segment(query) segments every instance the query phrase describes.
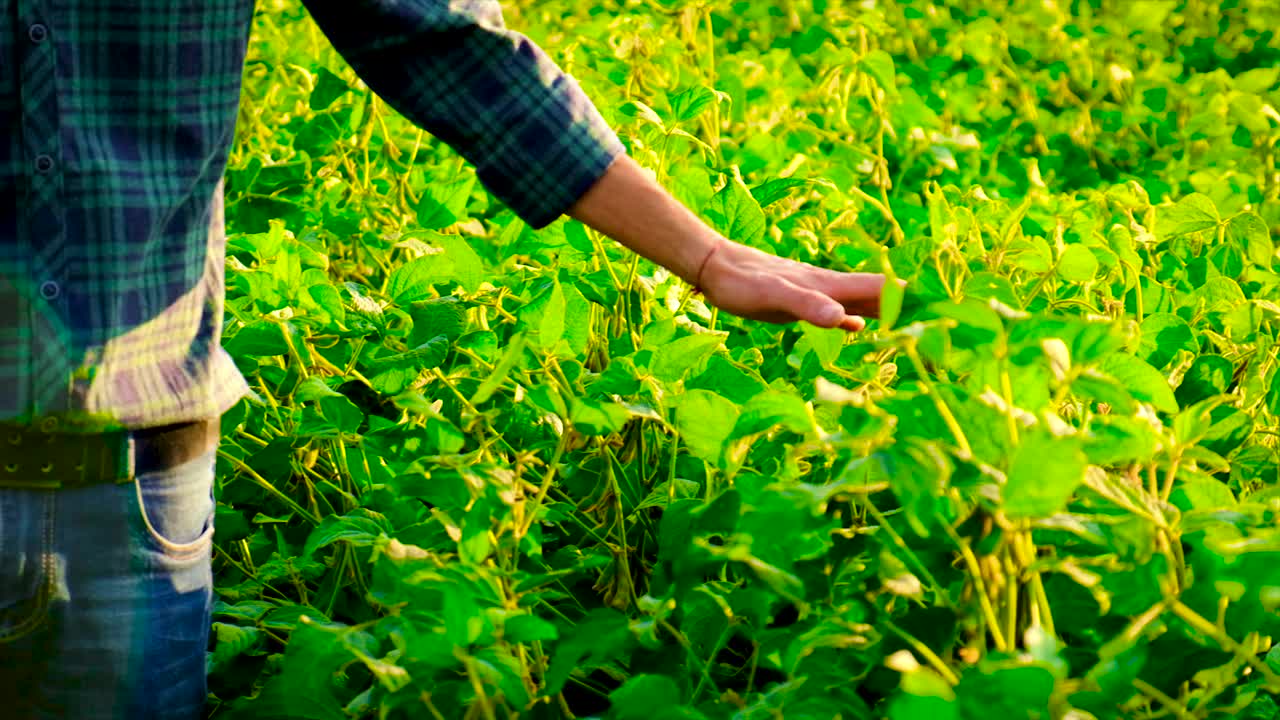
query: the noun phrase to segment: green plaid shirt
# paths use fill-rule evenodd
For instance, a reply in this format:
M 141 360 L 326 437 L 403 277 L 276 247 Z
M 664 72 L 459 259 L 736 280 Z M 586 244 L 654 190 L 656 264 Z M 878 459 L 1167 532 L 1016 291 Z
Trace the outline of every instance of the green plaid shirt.
M 56 415 L 90 429 L 160 425 L 220 414 L 244 396 L 248 386 L 220 344 L 223 317 L 225 244 L 222 224 L 221 181 L 233 135 L 254 0 L 0 0 L 0 384 L 0 419 L 25 421 Z M 315 20 L 366 82 L 389 103 L 473 162 L 485 187 L 536 228 L 553 221 L 591 186 L 623 148 L 575 83 L 525 38 L 505 29 L 496 0 L 305 0 Z

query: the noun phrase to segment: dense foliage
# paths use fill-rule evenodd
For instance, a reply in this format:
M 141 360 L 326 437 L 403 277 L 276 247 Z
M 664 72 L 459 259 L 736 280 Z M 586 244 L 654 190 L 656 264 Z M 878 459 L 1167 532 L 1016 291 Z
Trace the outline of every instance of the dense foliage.
M 398 117 L 359 83 L 293 0 L 262 0 L 257 18 L 237 146 L 228 175 L 228 311 L 225 343 L 256 390 L 225 418 L 219 473 L 211 711 L 216 718 L 788 718 L 1279 718 L 1280 466 L 1277 450 L 1280 285 L 1271 230 L 1279 226 L 1280 6 L 1270 0 L 774 0 L 526 0 L 506 3 L 508 23 L 538 40 L 591 94 L 637 158 L 711 223 L 739 242 L 831 268 L 890 272 L 909 284 L 884 300 L 884 319 L 858 334 L 744 321 L 709 308 L 678 279 L 573 221 L 535 233 L 486 195 L 463 160 Z

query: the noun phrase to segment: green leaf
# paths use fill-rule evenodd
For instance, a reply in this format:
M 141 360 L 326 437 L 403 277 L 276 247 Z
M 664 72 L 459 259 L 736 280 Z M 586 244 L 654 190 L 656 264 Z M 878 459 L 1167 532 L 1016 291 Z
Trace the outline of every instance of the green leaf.
M 569 245 L 581 253 L 588 254 L 594 252 L 595 247 L 588 232 L 587 227 L 577 220 L 569 220 L 563 224 L 565 238 Z
M 640 674 L 633 677 L 609 695 L 611 704 L 610 717 L 619 720 L 648 720 L 679 704 L 681 694 L 679 686 L 667 675 Z
M 1052 718 L 1049 706 L 1056 684 L 1055 679 L 1048 668 L 1038 665 L 1011 665 L 995 669 L 965 674 L 956 690 L 964 717 L 1035 718 Z
M 826 184 L 819 181 L 801 178 L 791 177 L 787 178 L 776 178 L 768 180 L 752 188 L 750 192 L 761 208 L 767 208 L 771 205 L 788 196 L 793 189 L 815 184 Z
M 596 401 L 585 399 L 571 398 L 570 420 L 578 431 L 589 436 L 607 435 L 621 430 L 630 417 L 625 407 L 617 403 Z
M 1010 308 L 1017 308 L 1022 306 L 1022 301 L 1009 278 L 989 272 L 982 271 L 974 273 L 965 283 L 963 292 L 971 298 L 982 300 L 994 300 Z
M 405 342 L 411 346 L 418 346 L 437 337 L 443 337 L 452 342 L 464 334 L 467 327 L 466 309 L 457 297 L 452 296 L 413 303 L 408 312 L 413 321 L 413 330 Z
M 242 328 L 225 343 L 225 350 L 234 357 L 260 357 L 289 354 L 289 346 L 284 337 L 280 323 L 267 320 L 258 320 Z
M 1212 200 L 1200 193 L 1193 193 L 1180 200 L 1171 208 L 1162 208 L 1158 215 L 1156 231 L 1161 238 L 1173 238 L 1192 233 L 1216 229 L 1222 220 Z
M 324 418 L 337 430 L 344 433 L 355 433 L 364 421 L 366 415 L 350 399 L 342 395 L 335 397 L 322 397 L 316 401 Z
M 1052 252 L 1046 240 L 1039 237 L 1034 237 L 1011 243 L 1007 256 L 1016 267 L 1037 274 L 1049 271 L 1053 266 Z
M 675 500 L 683 498 L 692 498 L 697 495 L 701 487 L 697 482 L 675 477 L 673 490 L 671 482 L 665 481 L 654 486 L 648 496 L 635 507 L 637 511 L 652 507 L 665 507 Z
M 619 112 L 625 116 L 634 118 L 651 123 L 664 131 L 666 128 L 662 119 L 654 109 L 648 105 L 638 100 L 632 100 L 619 106 Z
M 1135 398 L 1151 404 L 1158 410 L 1175 414 L 1178 410 L 1178 403 L 1166 379 L 1160 372 L 1144 361 L 1134 356 L 1120 353 L 1116 353 L 1107 357 L 1099 366 L 1100 371 L 1113 378 Z
M 324 397 L 343 397 L 341 393 L 333 390 L 327 386 L 319 376 L 311 376 L 302 381 L 294 391 L 294 399 L 298 402 L 314 401 Z
M 699 85 L 690 88 L 669 97 L 677 122 L 687 122 L 695 119 L 705 111 L 710 105 L 716 101 L 716 93 L 708 87 Z
M 459 452 L 465 447 L 467 436 L 451 421 L 443 417 L 430 417 L 427 422 L 427 436 L 431 443 L 439 454 L 454 454 Z
M 285 242 L 285 226 L 283 222 L 277 219 L 269 221 L 268 232 L 235 236 L 228 239 L 227 252 L 240 252 L 247 251 L 254 255 L 259 262 L 265 263 L 275 259 Z
M 551 351 L 564 337 L 566 304 L 564 293 L 558 281 L 553 281 L 550 286 L 520 311 L 520 325 L 522 330 L 527 332 L 530 344 L 544 351 Z
M 1280 644 L 1276 644 L 1271 647 L 1266 656 L 1266 661 L 1269 668 L 1276 673 L 1280 673 Z
M 340 292 L 334 287 L 328 284 L 314 285 L 308 288 L 308 296 L 318 309 L 328 314 L 332 322 L 339 324 L 346 324 L 346 312 Z M 304 307 L 307 301 L 303 299 Z
M 805 341 L 824 366 L 830 366 L 839 356 L 842 348 L 848 335 L 848 331 L 838 328 L 822 328 L 806 323 L 800 327 Z M 798 351 L 801 344 L 797 344 Z
M 685 445 L 694 456 L 714 464 L 719 462 L 725 443 L 728 439 L 740 414 L 739 406 L 724 398 L 707 390 L 691 390 L 678 399 L 678 409 L 675 423 Z
M 1154 456 L 1161 443 L 1160 438 L 1149 423 L 1130 417 L 1115 414 L 1095 417 L 1090 424 L 1090 431 L 1084 438 L 1084 450 L 1090 463 L 1101 466 L 1115 466 L 1148 463 Z
M 1197 357 L 1185 374 L 1176 392 L 1177 402 L 1184 407 L 1192 405 L 1212 396 L 1227 392 L 1234 373 L 1234 365 L 1222 355 L 1207 354 Z
M 1185 512 L 1193 510 L 1216 510 L 1236 507 L 1237 501 L 1229 486 L 1222 482 L 1207 476 L 1189 474 L 1181 477 L 1169 499 L 1173 504 Z
M 394 369 L 407 369 L 415 371 L 437 367 L 446 359 L 451 345 L 445 336 L 437 336 L 405 352 L 383 355 L 367 363 L 371 372 L 379 373 Z
M 212 626 L 212 632 L 216 640 L 214 650 L 209 658 L 209 662 L 211 671 L 224 667 L 233 660 L 258 646 L 262 640 L 263 634 L 259 628 L 234 625 L 218 622 L 214 622 Z
M 1244 252 L 1250 262 L 1266 270 L 1271 270 L 1274 261 L 1275 247 L 1265 221 L 1255 213 L 1249 212 L 1232 217 L 1227 226 L 1227 238 Z
M 518 333 L 509 340 L 507 347 L 502 356 L 492 371 L 479 386 L 471 400 L 472 404 L 479 404 L 487 401 L 505 382 L 507 378 L 518 363 L 526 345 L 526 340 L 523 334 Z
M 804 32 L 794 34 L 791 39 L 791 46 L 793 54 L 800 56 L 811 54 L 817 51 L 834 38 L 831 32 L 819 25 L 811 25 Z
M 909 442 L 902 442 L 851 462 L 846 471 L 847 479 L 864 484 L 888 479 L 894 494 L 905 511 L 906 520 L 914 532 L 922 538 L 928 538 L 937 530 L 930 530 L 948 503 L 942 499 L 954 469 L 950 459 L 927 441 L 911 437 Z M 924 409 L 922 401 L 918 407 Z
M 309 535 L 303 552 L 303 557 L 311 557 L 318 550 L 336 542 L 344 542 L 360 547 L 371 546 L 382 536 L 392 532 L 384 516 L 364 508 L 358 508 L 347 515 L 339 516 L 326 516 L 322 521 Z
M 976 349 L 988 347 L 1004 334 L 1004 328 L 1000 317 L 990 304 L 974 298 L 965 298 L 955 302 L 941 302 L 932 304 L 929 309 L 941 317 L 956 321 L 956 327 L 950 331 L 951 340 L 957 348 L 968 349 Z
M 882 271 L 885 275 L 885 283 L 882 288 L 879 302 L 878 315 L 880 326 L 885 329 L 892 329 L 897 321 L 902 311 L 906 295 L 905 289 L 890 266 L 886 254 Z
M 443 612 L 446 634 L 453 646 L 465 648 L 476 641 L 484 631 L 485 621 L 473 597 L 463 589 L 445 594 Z
M 875 79 L 876 83 L 888 94 L 892 96 L 897 94 L 894 64 L 891 56 L 883 50 L 876 49 L 869 52 L 859 60 L 859 68 Z
M 1193 353 L 1198 352 L 1198 344 L 1190 326 L 1178 316 L 1167 313 L 1158 313 L 1147 316 L 1143 321 L 1141 327 L 1141 338 L 1138 355 L 1154 367 L 1163 368 L 1176 357 L 1177 353 L 1184 350 Z
M 559 634 L 554 625 L 534 615 L 518 615 L 509 618 L 504 622 L 503 629 L 504 638 L 510 643 L 521 643 L 556 640 Z
M 358 314 L 370 319 L 380 319 L 383 314 L 383 308 L 379 302 L 369 297 L 362 286 L 354 282 L 346 281 L 342 286 L 347 290 L 351 297 L 352 309 Z
M 1255 429 L 1254 419 L 1249 413 L 1226 406 L 1213 409 L 1211 416 L 1214 423 L 1202 441 L 1203 446 L 1192 450 L 1205 454 L 1200 465 L 1206 469 L 1211 469 L 1215 472 L 1232 470 L 1232 466 L 1223 458 L 1242 446 L 1252 435 Z
M 430 232 L 413 233 L 412 237 L 441 252 L 416 259 L 395 268 L 392 272 L 388 281 L 387 294 L 398 304 L 404 306 L 433 297 L 432 285 L 456 282 L 469 292 L 475 292 L 485 275 L 483 263 L 463 237 Z
M 1098 269 L 1098 262 L 1093 253 L 1086 247 L 1082 245 L 1068 245 L 1060 256 L 1057 268 L 1058 275 L 1065 281 L 1075 283 L 1083 283 L 1094 279 Z
M 558 357 L 567 358 L 577 358 L 585 356 L 593 336 L 593 329 L 591 325 L 591 305 L 575 284 L 561 283 L 561 290 L 564 297 L 564 329 L 561 342 L 556 348 Z
M 723 344 L 725 335 L 709 333 L 695 333 L 661 345 L 655 352 L 649 368 L 651 375 L 665 382 L 674 382 L 683 378 L 685 374 L 716 352 Z
M 449 227 L 465 216 L 466 206 L 476 183 L 476 176 L 468 172 L 463 178 L 447 183 L 430 183 L 425 186 L 424 192 L 415 209 L 419 227 L 429 230 L 439 230 Z
M 763 432 L 779 425 L 794 433 L 805 434 L 813 430 L 813 424 L 806 404 L 801 398 L 793 394 L 776 391 L 768 391 L 755 396 L 744 405 L 731 434 L 728 439 L 731 440 Z
M 729 176 L 728 184 L 716 195 L 715 207 L 720 217 L 720 229 L 729 240 L 758 247 L 765 234 L 766 219 L 762 208 L 743 183 L 741 177 L 735 172 Z
M 922 695 L 899 694 L 890 701 L 888 714 L 889 720 L 960 720 L 959 708 L 954 701 L 942 697 Z
M 350 91 L 350 87 L 346 82 L 326 68 L 319 67 L 314 70 L 317 80 L 308 100 L 309 108 L 313 111 L 320 111 L 329 107 L 337 98 Z
M 236 705 L 251 709 L 250 716 L 266 718 L 298 718 L 306 720 L 347 720 L 347 716 L 335 692 L 335 680 L 340 667 L 354 659 L 343 643 L 340 634 L 330 629 L 323 629 L 313 624 L 302 623 L 293 631 L 286 649 L 281 673 L 271 678 L 257 697 L 252 700 L 245 699 Z
M 446 263 L 435 257 L 425 257 L 413 260 L 397 267 L 392 271 L 388 285 L 388 293 L 395 302 L 402 305 L 432 297 L 431 285 L 435 282 L 442 282 L 448 277 L 444 271 Z
M 491 506 L 486 502 L 477 502 L 468 513 L 463 524 L 461 538 L 458 543 L 459 559 L 469 565 L 479 565 L 485 562 L 493 548 L 493 540 L 491 530 L 493 524 Z
M 1084 481 L 1087 464 L 1080 440 L 1072 437 L 1057 437 L 1043 431 L 1031 431 L 1024 434 L 1012 461 L 1003 490 L 1003 509 L 1010 518 L 1042 518 L 1061 511 L 1077 488 Z
M 1213 424 L 1213 411 L 1219 406 L 1229 401 L 1225 396 L 1215 396 L 1193 404 L 1184 404 L 1184 408 L 1175 419 L 1173 425 L 1174 435 L 1178 443 L 1185 445 L 1192 445 L 1198 443 L 1207 435 Z
M 1208 278 L 1180 304 L 1197 310 L 1202 303 L 1204 308 L 1211 312 L 1225 312 L 1235 309 L 1246 302 L 1246 298 L 1239 284 L 1231 278 L 1218 276 Z
M 568 637 L 558 644 L 545 678 L 544 693 L 552 697 L 561 691 L 574 670 L 585 671 L 600 665 L 626 652 L 633 643 L 626 616 L 607 608 L 597 608 L 589 612 L 572 630 Z
M 1115 379 L 1092 368 L 1088 368 L 1074 379 L 1070 385 L 1073 392 L 1085 398 L 1109 405 L 1113 412 L 1126 413 L 1132 412 L 1135 406 L 1133 396 Z

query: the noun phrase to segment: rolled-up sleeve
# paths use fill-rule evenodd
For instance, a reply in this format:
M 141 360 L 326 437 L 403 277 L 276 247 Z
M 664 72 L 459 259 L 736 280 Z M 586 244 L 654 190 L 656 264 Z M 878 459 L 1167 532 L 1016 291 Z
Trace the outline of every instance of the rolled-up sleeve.
M 447 144 L 475 166 L 481 183 L 533 227 L 544 227 L 568 210 L 602 175 L 624 147 L 579 86 L 526 37 L 505 27 L 499 2 L 489 0 L 304 0 L 305 5 L 337 50 L 375 92 L 406 117 Z

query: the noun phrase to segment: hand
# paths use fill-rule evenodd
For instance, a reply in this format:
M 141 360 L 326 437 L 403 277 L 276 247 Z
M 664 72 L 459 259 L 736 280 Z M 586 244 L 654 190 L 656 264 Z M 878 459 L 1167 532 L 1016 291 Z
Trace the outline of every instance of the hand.
M 878 317 L 880 294 L 886 278 L 878 274 L 837 272 L 770 255 L 725 239 L 661 187 L 652 176 L 629 157 L 621 156 L 569 211 L 570 215 L 699 287 L 711 304 L 741 317 L 776 323 L 805 321 L 817 326 L 857 331 L 866 326 L 863 317 Z
M 737 316 L 774 323 L 805 321 L 819 327 L 858 331 L 865 327 L 864 317 L 877 317 L 881 292 L 886 278 L 882 275 L 869 273 L 847 273 L 819 268 L 805 263 L 771 255 L 741 244 L 721 239 L 704 261 L 699 276 L 699 289 L 713 305 Z

